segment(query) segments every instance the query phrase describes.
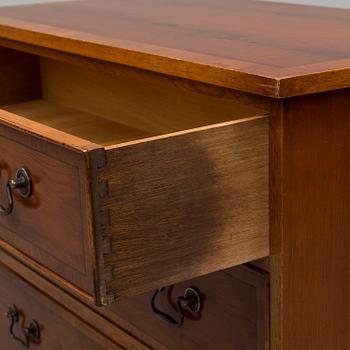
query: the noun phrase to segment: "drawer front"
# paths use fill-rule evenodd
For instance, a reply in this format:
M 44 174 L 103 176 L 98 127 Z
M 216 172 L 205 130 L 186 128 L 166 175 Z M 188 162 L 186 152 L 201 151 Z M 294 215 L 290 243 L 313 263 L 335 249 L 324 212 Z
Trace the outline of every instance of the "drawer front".
M 9 127 L 5 125 L 0 125 L 0 201 L 3 207 L 7 207 L 6 185 L 9 179 L 15 179 L 17 169 L 25 167 L 31 178 L 32 195 L 28 198 L 22 198 L 19 191 L 13 190 L 14 200 L 13 212 L 8 215 L 0 214 L 0 238 L 3 245 L 28 261 L 30 260 L 39 266 L 47 274 L 53 275 L 78 287 L 89 295 L 93 294 L 92 262 L 89 251 L 89 213 L 87 161 L 83 152 L 79 152 L 50 142 L 42 138 L 32 136 L 28 132 Z
M 269 288 L 269 275 L 261 270 L 240 266 L 175 285 L 169 294 L 165 292 L 159 295 L 156 304 L 157 308 L 176 318 L 175 301 L 177 297 L 182 295 L 187 287 L 196 287 L 201 293 L 203 300 L 203 305 L 199 316 L 187 313 L 182 327 L 177 327 L 163 320 L 152 312 L 150 304 L 152 293 L 148 293 L 119 303 L 102 312 L 108 317 L 115 315 L 127 321 L 131 326 L 172 350 L 210 350 L 214 349 L 229 350 L 268 350 L 269 340 L 268 328 L 269 312 L 268 308 Z
M 9 332 L 11 320 L 6 318 L 5 313 L 9 310 L 9 306 L 15 305 L 19 314 L 19 320 L 14 324 L 13 331 L 16 336 L 25 341 L 23 330 L 29 326 L 32 320 L 37 321 L 40 331 L 40 340 L 31 340 L 29 348 L 48 350 L 112 350 L 123 349 L 111 341 L 85 323 L 80 319 L 34 288 L 9 270 L 0 265 L 0 307 L 1 311 L 0 324 L 0 348 L 4 350 L 16 350 L 22 347 L 19 341 L 14 341 Z

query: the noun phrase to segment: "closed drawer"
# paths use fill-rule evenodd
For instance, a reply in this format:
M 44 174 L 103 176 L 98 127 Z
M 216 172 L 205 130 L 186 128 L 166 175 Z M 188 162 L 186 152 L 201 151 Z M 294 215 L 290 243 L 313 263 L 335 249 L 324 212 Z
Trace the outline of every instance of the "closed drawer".
M 14 178 L 18 168 L 25 167 L 31 177 L 32 193 L 30 198 L 22 198 L 19 191 L 14 190 L 14 208 L 9 215 L 0 214 L 0 234 L 3 247 L 44 274 L 76 292 L 105 305 L 123 297 L 135 295 L 269 255 L 268 212 L 268 118 L 257 110 L 226 100 L 183 91 L 175 87 L 164 90 L 161 86 L 94 71 L 86 68 L 12 51 L 6 51 L 11 58 L 0 66 L 2 72 L 1 89 L 7 88 L 12 91 L 0 98 L 2 108 L 0 112 L 1 204 L 6 207 L 5 187 L 8 180 Z M 30 80 L 25 79 L 30 72 Z
M 187 287 L 194 287 L 202 294 L 203 304 L 200 312 L 197 316 L 191 313 L 184 307 L 186 314 L 182 327 L 177 327 L 154 314 L 151 309 L 150 304 L 152 293 L 148 293 L 125 300 L 101 310 L 107 317 L 112 317 L 111 313 L 129 322 L 131 326 L 162 344 L 167 349 L 175 350 L 179 349 L 186 350 L 210 350 L 214 349 L 231 350 L 269 350 L 269 275 L 261 270 L 244 266 L 240 266 L 208 275 L 175 285 L 173 289 L 159 295 L 156 301 L 157 308 L 178 320 L 175 304 L 177 296 L 182 296 Z
M 40 335 L 29 340 L 29 348 L 51 350 L 83 350 L 87 349 L 92 350 L 112 350 L 123 349 L 101 334 L 77 317 L 20 278 L 2 265 L 0 265 L 0 308 L 1 312 L 0 323 L 0 348 L 4 350 L 15 350 L 23 348 L 22 342 L 26 342 L 26 338 L 24 334 L 25 329 L 29 327 L 32 321 L 37 322 Z M 6 318 L 6 314 L 14 304 L 18 312 L 18 321 L 14 323 L 12 330 L 13 334 L 20 339 L 15 341 L 10 333 L 11 317 Z

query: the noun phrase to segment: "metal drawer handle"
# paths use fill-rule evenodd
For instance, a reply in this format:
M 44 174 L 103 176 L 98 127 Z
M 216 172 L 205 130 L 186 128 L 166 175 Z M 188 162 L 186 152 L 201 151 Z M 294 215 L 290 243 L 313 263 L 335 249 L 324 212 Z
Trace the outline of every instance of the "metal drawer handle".
M 19 190 L 19 192 L 23 198 L 28 198 L 31 196 L 32 192 L 31 178 L 25 168 L 19 168 L 16 173 L 16 178 L 9 180 L 6 186 L 6 191 L 8 204 L 6 208 L 0 205 L 0 214 L 9 215 L 13 212 L 13 195 L 12 190 Z
M 20 345 L 24 348 L 30 348 L 30 342 L 38 343 L 40 340 L 40 328 L 37 322 L 34 320 L 31 321 L 28 327 L 23 330 L 24 340 L 17 336 L 14 332 L 14 325 L 19 322 L 19 313 L 15 305 L 11 305 L 5 316 L 11 321 L 9 332 L 14 341 Z
M 151 307 L 153 312 L 164 320 L 170 323 L 179 327 L 183 325 L 184 321 L 184 313 L 183 308 L 186 307 L 194 314 L 199 314 L 201 310 L 202 304 L 202 299 L 200 293 L 198 289 L 194 287 L 190 287 L 186 289 L 183 296 L 178 297 L 176 301 L 177 314 L 177 320 L 170 315 L 166 313 L 161 311 L 156 307 L 155 303 L 158 295 L 167 288 L 163 287 L 158 289 L 157 289 L 151 300 Z

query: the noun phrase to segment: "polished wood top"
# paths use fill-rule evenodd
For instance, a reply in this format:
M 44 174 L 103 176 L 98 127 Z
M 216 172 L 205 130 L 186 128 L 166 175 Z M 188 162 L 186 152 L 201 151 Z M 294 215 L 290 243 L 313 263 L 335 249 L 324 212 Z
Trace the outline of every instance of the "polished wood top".
M 68 1 L 44 4 L 0 7 L 0 37 L 117 63 L 257 94 L 279 98 L 336 89 L 350 86 L 350 10 L 273 3 L 244 0 L 104 0 Z

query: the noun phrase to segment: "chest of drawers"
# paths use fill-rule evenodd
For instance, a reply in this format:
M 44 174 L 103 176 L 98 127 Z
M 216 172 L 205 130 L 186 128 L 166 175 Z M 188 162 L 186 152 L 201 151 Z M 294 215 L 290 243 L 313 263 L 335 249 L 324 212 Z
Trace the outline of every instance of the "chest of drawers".
M 349 11 L 248 1 L 220 2 L 91 0 L 0 7 L 0 303 L 8 317 L 1 319 L 0 348 L 6 350 L 20 346 L 47 349 L 145 349 L 324 350 L 350 348 L 348 306 L 349 221 L 348 216 L 348 153 L 350 74 Z

